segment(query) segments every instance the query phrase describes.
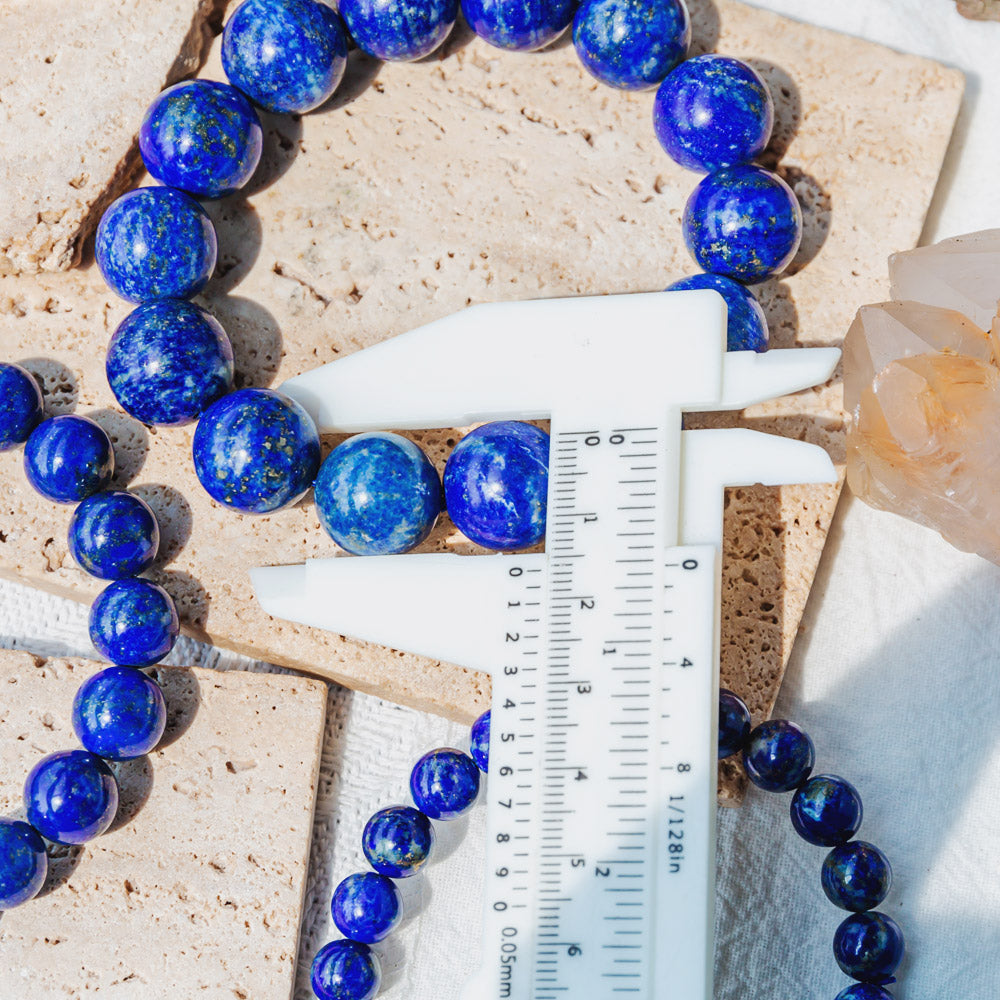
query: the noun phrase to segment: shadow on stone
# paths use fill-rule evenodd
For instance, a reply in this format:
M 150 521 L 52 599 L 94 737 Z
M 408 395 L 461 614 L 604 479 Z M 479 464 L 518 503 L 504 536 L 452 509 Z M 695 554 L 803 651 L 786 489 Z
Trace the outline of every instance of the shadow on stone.
M 73 413 L 78 402 L 79 390 L 75 373 L 60 362 L 49 358 L 31 358 L 16 361 L 34 376 L 42 389 L 46 413 L 51 416 Z
M 109 766 L 115 774 L 119 788 L 119 807 L 115 819 L 107 832 L 113 832 L 129 824 L 139 813 L 151 794 L 154 782 L 153 766 L 146 756 L 132 760 L 117 762 L 109 761 Z
M 186 668 L 170 668 L 158 667 L 152 669 L 151 674 L 161 686 L 168 709 L 166 728 L 158 749 L 166 748 L 182 737 L 187 731 L 193 722 L 200 704 L 200 685 L 193 671 Z
M 349 52 L 347 66 L 344 78 L 334 94 L 322 105 L 309 114 L 323 114 L 343 109 L 374 84 L 382 65 L 381 61 L 373 58 L 358 48 Z
M 763 77 L 772 95 L 775 111 L 775 121 L 770 142 L 758 161 L 767 169 L 776 170 L 779 162 L 786 154 L 801 125 L 802 117 L 802 107 L 800 91 L 793 77 L 782 67 L 761 59 L 752 58 L 744 60 Z
M 122 412 L 110 409 L 102 409 L 85 414 L 97 423 L 108 433 L 114 447 L 115 457 L 115 472 L 111 486 L 116 489 L 124 489 L 140 472 L 145 462 L 149 447 L 149 431 L 142 423 Z
M 235 196 L 216 202 L 207 202 L 204 206 L 210 215 L 216 230 L 219 247 L 219 253 L 216 268 L 203 296 L 210 300 L 218 294 L 230 292 L 242 282 L 257 260 L 261 249 L 263 230 L 259 215 L 253 205 L 246 200 L 244 191 L 240 196 Z
M 210 641 L 204 629 L 207 618 L 210 597 L 200 582 L 191 575 L 185 572 L 170 570 L 154 574 L 154 581 L 164 587 L 174 600 L 182 626 L 187 634 L 200 641 L 206 642 Z
M 85 846 L 66 845 L 47 842 L 48 864 L 48 872 L 46 880 L 36 899 L 40 899 L 58 890 L 66 884 L 81 862 L 86 849 Z
M 695 56 L 716 51 L 720 34 L 720 20 L 717 8 L 712 0 L 687 0 L 687 6 L 691 17 L 692 27 L 692 41 L 690 56 Z
M 794 259 L 785 272 L 785 276 L 792 276 L 813 261 L 817 256 L 828 238 L 831 226 L 833 210 L 832 199 L 829 193 L 816 178 L 796 167 L 779 168 L 779 173 L 795 192 L 801 206 L 803 221 L 802 241 Z
M 156 565 L 163 566 L 169 564 L 180 552 L 190 538 L 192 527 L 192 517 L 190 505 L 182 493 L 173 487 L 159 483 L 138 485 L 132 491 L 147 503 L 153 510 L 160 528 L 160 545 Z
M 226 330 L 233 348 L 236 373 L 235 388 L 253 387 L 264 388 L 273 384 L 283 355 L 283 338 L 277 321 L 270 311 L 261 304 L 243 297 L 222 294 L 206 296 L 209 308 Z

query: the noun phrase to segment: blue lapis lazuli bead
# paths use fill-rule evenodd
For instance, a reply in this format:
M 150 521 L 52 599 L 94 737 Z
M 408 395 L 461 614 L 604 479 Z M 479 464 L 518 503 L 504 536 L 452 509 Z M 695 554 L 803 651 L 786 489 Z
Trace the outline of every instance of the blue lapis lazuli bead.
M 234 376 L 234 358 L 231 344 L 220 323 L 204 309 L 182 299 L 166 299 L 140 305 L 119 324 L 109 343 L 105 366 L 108 382 L 118 402 L 127 413 L 146 424 L 179 425 L 193 421 L 213 402 L 231 389 Z
M 743 285 L 729 278 L 714 274 L 702 273 L 679 280 L 671 285 L 665 291 L 678 291 L 694 289 L 712 289 L 722 295 L 727 304 L 727 351 L 750 351 L 763 352 L 767 350 L 769 337 L 768 324 L 762 307 L 752 292 Z
M 893 974 L 904 956 L 905 946 L 902 931 L 892 918 L 880 912 L 865 912 L 850 915 L 839 925 L 834 938 L 834 953 L 836 961 L 844 973 L 859 981 L 880 984 L 893 982 Z
M 119 800 L 118 787 L 114 776 L 104 761 L 98 756 L 86 750 L 60 751 L 45 757 L 30 772 L 25 785 L 24 798 L 28 821 L 40 834 L 49 840 L 70 845 L 83 844 L 105 832 L 115 817 Z
M 461 751 L 449 748 L 442 748 L 427 753 L 418 760 L 411 772 L 410 789 L 416 807 L 432 819 L 443 820 L 455 819 L 466 813 L 475 803 L 480 788 L 480 772 L 473 759 Z
M 163 588 L 145 579 L 126 579 L 113 582 L 98 596 L 91 608 L 89 620 L 89 633 L 96 650 L 106 659 L 115 664 L 145 667 L 155 664 L 169 654 L 179 633 L 179 622 L 173 600 Z
M 750 734 L 743 751 L 743 763 L 748 776 L 754 784 L 766 791 L 779 792 L 789 791 L 798 787 L 808 778 L 814 764 L 814 748 L 811 738 L 795 724 L 784 720 L 769 720 L 756 727 Z
M 780 177 L 759 167 L 743 165 L 720 170 L 705 177 L 693 191 L 686 204 L 683 217 L 683 232 L 686 245 L 697 263 L 704 270 L 746 283 L 761 282 L 782 272 L 792 260 L 800 244 L 802 232 L 802 212 L 794 192 Z
M 372 872 L 352 874 L 343 880 L 334 891 L 331 906 L 334 923 L 346 938 L 368 944 L 372 944 L 382 940 L 390 934 L 400 922 L 402 911 L 401 895 L 392 880 L 383 875 Z
M 394 878 L 405 878 L 416 874 L 428 859 L 434 842 L 433 826 L 427 816 L 416 809 L 404 806 L 395 806 L 381 810 L 370 818 L 363 832 L 362 847 L 367 859 L 377 873 Z
M 196 197 L 215 198 L 233 193 L 245 185 L 255 171 L 261 156 L 263 135 L 256 111 L 244 95 L 228 84 L 198 79 L 178 83 L 160 93 L 151 104 L 140 127 L 139 144 L 143 161 L 150 174 L 164 185 L 184 191 Z
M 575 0 L 461 0 L 463 15 L 474 32 L 495 47 L 511 50 L 532 51 L 543 47 L 557 38 L 572 21 L 575 8 Z
M 0 363 L 0 451 L 5 451 L 24 443 L 32 431 L 42 419 L 44 414 L 42 393 L 37 382 L 30 372 L 18 365 L 9 363 Z
M 609 86 L 631 90 L 644 90 L 655 86 L 679 63 L 686 57 L 691 38 L 691 23 L 684 0 L 584 0 L 577 9 L 573 23 L 573 42 L 582 63 L 591 74 Z
M 329 5 L 314 0 L 244 0 L 227 20 L 223 33 L 222 64 L 228 80 L 258 105 L 270 111 L 280 113 L 302 113 L 317 107 L 330 97 L 343 78 L 347 59 L 347 38 L 341 18 Z
M 443 43 L 451 31 L 457 17 L 458 0 L 341 0 L 339 10 L 352 37 L 361 49 L 376 58 L 391 61 L 409 61 L 428 55 Z
M 117 580 L 139 575 L 153 563 L 158 551 L 160 536 L 159 527 L 153 511 L 140 497 L 126 491 L 103 491 L 88 498 L 78 505 L 71 520 L 68 533 L 69 548 L 75 560 L 89 574 L 107 580 Z
M 337 446 L 322 464 L 315 483 L 314 497 L 320 522 L 328 534 L 346 551 L 360 555 L 398 554 L 412 549 L 429 535 L 442 508 L 442 486 L 435 468 L 416 444 L 396 434 L 372 432 L 354 436 Z
M 365 943 L 349 940 L 339 940 L 327 944 L 316 954 L 311 971 L 311 985 L 317 1000 L 372 1000 L 378 993 L 381 983 L 381 967 L 377 957 Z
M 491 711 L 487 711 L 480 716 L 472 726 L 470 738 L 470 754 L 480 770 L 484 773 L 488 772 L 489 763 Z
M 193 454 L 195 469 L 201 484 L 215 501 L 243 513 L 269 513 L 294 504 L 312 485 L 319 467 L 320 445 L 318 432 L 309 414 L 298 402 L 273 390 L 252 388 L 239 390 L 219 399 L 199 419 L 193 442 Z
M 109 667 L 89 678 L 79 688 L 74 701 L 72 718 L 74 730 L 85 748 L 103 758 L 114 760 L 129 760 L 148 754 L 158 745 L 166 726 L 166 704 L 160 687 L 154 680 L 134 667 Z
M 670 73 L 659 87 L 654 104 L 653 118 L 656 135 L 666 152 L 678 163 L 687 169 L 709 173 L 724 168 L 749 163 L 765 149 L 770 138 L 774 122 L 773 100 L 766 83 L 754 69 L 742 61 L 721 55 L 709 54 L 687 60 Z
M 893 1000 L 892 994 L 880 986 L 869 983 L 854 983 L 847 987 L 838 994 L 835 1000 Z
M 843 909 L 860 912 L 874 908 L 882 902 L 890 889 L 892 877 L 891 867 L 885 854 L 872 844 L 861 841 L 854 841 L 835 847 L 825 858 L 821 871 L 821 881 L 824 892 L 833 904 Z
M 19 906 L 35 897 L 44 885 L 48 869 L 48 861 L 44 842 L 36 830 L 26 822 L 0 817 L 0 912 Z
M 113 203 L 104 214 L 98 227 L 95 245 L 95 256 L 104 279 L 114 292 L 127 301 L 140 303 L 162 298 L 188 298 L 201 291 L 213 273 L 217 258 L 217 236 L 212 222 L 200 205 L 181 191 L 160 187 L 145 187 L 128 192 Z
M 107 433 L 93 420 L 73 414 L 51 417 L 37 426 L 28 439 L 24 454 L 24 466 L 26 475 L 33 488 L 48 499 L 60 503 L 73 503 L 81 501 L 107 486 L 113 477 L 115 467 L 113 446 Z
M 746 704 L 734 693 L 726 689 L 720 689 L 718 733 L 718 759 L 724 759 L 742 750 L 746 743 L 751 731 L 751 716 Z
M 488 548 L 503 550 L 515 550 L 537 544 L 545 535 L 548 480 L 549 436 L 537 427 L 519 421 L 498 421 L 481 426 L 464 437 L 453 450 L 447 462 L 443 478 L 448 513 L 458 529 L 473 541 Z
M 790 815 L 793 826 L 802 838 L 815 845 L 831 847 L 849 841 L 860 827 L 863 813 L 861 798 L 854 786 L 842 778 L 831 775 L 816 775 L 811 777 L 797 790 L 790 803 Z

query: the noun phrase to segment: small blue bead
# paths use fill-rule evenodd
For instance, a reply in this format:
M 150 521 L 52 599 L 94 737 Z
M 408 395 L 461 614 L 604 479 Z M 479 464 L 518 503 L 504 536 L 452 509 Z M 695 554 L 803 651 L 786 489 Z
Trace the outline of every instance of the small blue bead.
M 548 481 L 549 435 L 532 425 L 515 421 L 498 421 L 481 426 L 464 437 L 449 456 L 443 478 L 448 513 L 458 529 L 474 542 L 492 549 L 513 550 L 531 546 L 541 541 L 545 534 Z
M 274 113 L 302 113 L 317 107 L 330 97 L 343 78 L 347 59 L 347 38 L 341 19 L 331 7 L 314 0 L 245 0 L 228 19 L 223 32 L 222 64 L 229 81 L 259 105 Z
M 821 870 L 821 880 L 824 891 L 832 903 L 840 908 L 856 912 L 872 909 L 884 900 L 890 888 L 892 878 L 891 867 L 885 854 L 875 846 L 862 841 L 854 841 L 834 848 L 826 857 Z
M 882 984 L 894 981 L 893 974 L 903 957 L 905 949 L 904 939 L 900 928 L 892 918 L 880 912 L 855 913 L 845 918 L 834 934 L 834 953 L 836 961 L 844 973 L 863 982 Z
M 814 750 L 811 738 L 795 724 L 784 720 L 771 720 L 761 724 L 752 731 L 743 752 L 743 763 L 748 776 L 757 786 L 767 791 L 780 792 L 789 791 L 796 788 L 805 781 L 812 769 L 814 761 Z
M 442 505 L 442 487 L 436 470 L 419 447 L 405 438 L 391 433 L 373 432 L 354 436 L 336 447 L 323 463 L 315 483 L 315 501 L 320 522 L 328 534 L 346 551 L 360 555 L 380 555 L 406 552 L 421 542 L 430 534 Z
M 361 49 L 376 58 L 391 61 L 410 61 L 428 55 L 442 44 L 451 31 L 457 17 L 458 0 L 341 0 L 339 10 L 354 40 Z
M 856 983 L 847 987 L 838 994 L 835 1000 L 893 1000 L 892 994 L 880 986 L 868 983 Z
M 742 750 L 750 734 L 751 726 L 751 715 L 746 705 L 734 692 L 720 688 L 718 736 L 718 759 L 724 759 Z
M 111 824 L 117 812 L 119 796 L 116 780 L 106 763 L 95 754 L 81 750 L 56 752 L 43 758 L 30 773 L 25 784 L 24 800 L 29 822 L 43 836 L 51 841 L 72 845 L 82 844 L 102 834 Z
M 0 817 L 0 911 L 9 910 L 34 898 L 44 885 L 48 868 L 48 860 L 44 843 L 36 830 L 27 823 Z
M 143 161 L 150 174 L 166 186 L 179 189 L 197 197 L 215 198 L 233 193 L 245 185 L 255 171 L 261 156 L 263 134 L 258 116 L 249 101 L 234 87 L 220 82 L 197 79 L 176 84 L 160 93 L 151 104 L 140 127 L 139 144 Z
M 60 503 L 74 503 L 84 499 L 107 486 L 114 475 L 114 453 L 110 438 L 98 424 L 88 418 L 75 415 L 60 415 L 44 421 L 30 434 L 24 453 L 25 474 L 33 488 L 48 499 Z
M 472 808 L 478 795 L 480 783 L 480 772 L 472 758 L 458 750 L 443 748 L 429 752 L 418 760 L 411 773 L 410 790 L 417 808 L 432 819 L 443 820 L 456 819 Z
M 87 498 L 76 508 L 70 523 L 68 537 L 70 551 L 77 563 L 92 575 L 109 581 L 136 576 L 149 568 L 157 554 L 160 537 L 159 527 L 151 508 L 139 497 L 128 492 L 106 491 Z
M 774 121 L 773 102 L 766 83 L 753 68 L 737 59 L 710 54 L 690 59 L 669 74 L 658 89 L 653 110 L 654 129 L 663 148 L 677 163 L 690 170 L 709 172 L 750 162 L 764 150 L 770 138 Z
M 320 451 L 319 435 L 309 414 L 299 403 L 273 390 L 261 389 L 243 389 L 222 397 L 200 417 L 193 441 L 193 454 L 196 473 L 204 488 L 218 502 L 243 513 L 269 513 L 294 504 L 312 485 L 319 467 Z
M 792 260 L 798 248 L 802 233 L 801 209 L 794 193 L 780 177 L 755 166 L 738 166 L 721 170 L 704 178 L 692 193 L 685 207 L 683 221 L 683 233 L 689 251 L 702 269 L 746 283 L 760 282 L 783 271 Z
M 434 843 L 434 833 L 432 825 L 428 817 L 414 808 L 403 806 L 396 806 L 381 810 L 369 820 L 363 832 L 362 845 L 366 857 L 376 872 L 394 878 L 405 878 L 416 874 L 427 860 Z
M 42 394 L 38 384 L 30 373 L 16 364 L 0 363 L 0 451 L 5 451 L 24 443 L 44 415 Z
M 489 760 L 491 711 L 487 711 L 480 716 L 473 725 L 471 731 L 471 745 L 470 750 L 472 758 L 483 773 L 488 772 Z
M 767 322 L 763 309 L 751 291 L 734 280 L 715 274 L 702 273 L 679 280 L 668 287 L 665 291 L 679 291 L 693 289 L 711 289 L 720 293 L 727 303 L 727 351 L 750 351 L 763 352 L 767 350 L 769 334 Z
M 460 0 L 464 17 L 474 32 L 495 47 L 511 50 L 533 51 L 543 47 L 558 37 L 572 21 L 575 8 L 575 0 Z
M 372 872 L 351 874 L 336 887 L 331 906 L 334 923 L 347 938 L 367 944 L 373 944 L 387 937 L 399 923 L 402 915 L 402 902 L 400 894 L 394 883 L 388 877 Z
M 82 684 L 75 697 L 72 718 L 74 730 L 85 748 L 98 756 L 113 760 L 127 760 L 140 757 L 154 750 L 162 737 L 166 722 L 166 705 L 161 689 L 155 681 L 134 667 L 110 667 L 94 675 Z
M 339 940 L 327 944 L 315 957 L 311 974 L 311 985 L 317 1000 L 372 1000 L 378 993 L 381 983 L 381 969 L 379 960 L 366 944 L 349 940 Z
M 812 777 L 797 790 L 791 801 L 790 812 L 792 824 L 801 837 L 812 844 L 828 847 L 845 843 L 853 837 L 861 824 L 863 812 L 861 799 L 855 787 L 844 779 L 829 775 L 818 775 Z
M 610 86 L 632 90 L 645 90 L 657 85 L 687 54 L 691 38 L 690 18 L 683 0 L 584 0 L 576 11 L 573 23 L 573 41 L 582 63 L 593 76 Z
M 104 214 L 98 227 L 95 246 L 96 259 L 105 281 L 117 295 L 130 302 L 139 303 L 161 298 L 188 298 L 201 291 L 213 273 L 217 257 L 217 236 L 212 222 L 200 205 L 182 192 L 163 187 L 145 187 L 128 192 L 113 203 Z
M 114 664 L 141 667 L 151 666 L 167 656 L 175 643 L 179 630 L 178 616 L 173 601 L 163 588 L 144 579 L 125 579 L 110 584 L 96 599 L 91 609 L 89 623 L 90 638 L 99 653 Z

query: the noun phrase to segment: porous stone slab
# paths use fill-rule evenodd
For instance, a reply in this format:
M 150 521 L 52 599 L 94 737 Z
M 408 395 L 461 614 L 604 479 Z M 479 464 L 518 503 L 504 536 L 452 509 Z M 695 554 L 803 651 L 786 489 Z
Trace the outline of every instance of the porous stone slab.
M 286 1000 L 292 995 L 326 705 L 326 685 L 317 680 L 283 675 L 167 667 L 154 670 L 168 702 L 168 729 L 160 748 L 143 760 L 115 765 L 121 787 L 121 807 L 111 831 L 81 849 L 57 848 L 43 894 L 0 918 L 0 995 L 6 1000 L 30 1000 L 85 997 L 145 1000 L 203 997 L 207 1000 Z M 25 775 L 43 754 L 79 745 L 71 726 L 71 703 L 81 681 L 105 665 L 78 659 L 37 659 L 25 653 L 0 652 L 0 815 L 22 815 L 21 790 Z
M 541 54 L 501 53 L 460 29 L 441 54 L 416 64 L 383 66 L 354 51 L 342 89 L 322 110 L 301 119 L 264 116 L 266 148 L 262 169 L 243 196 L 209 206 L 220 232 L 220 267 L 204 298 L 233 338 L 241 384 L 268 385 L 479 301 L 655 290 L 694 270 L 679 233 L 682 208 L 698 177 L 675 166 L 656 143 L 650 122 L 653 95 L 613 92 L 586 75 L 566 41 Z M 963 78 L 952 69 L 733 3 L 692 2 L 697 46 L 747 59 L 763 73 L 776 96 L 778 127 L 764 162 L 777 167 L 801 197 L 806 223 L 804 246 L 790 274 L 759 289 L 777 347 L 839 344 L 858 303 L 885 298 L 885 257 L 917 242 L 959 104 Z M 116 410 L 102 371 L 105 341 L 129 308 L 108 292 L 92 268 L 63 275 L 0 280 L 0 356 L 23 361 L 44 377 L 53 410 L 92 414 L 114 435 L 122 466 L 118 477 L 151 502 L 164 526 L 164 564 L 155 576 L 174 594 L 189 632 L 257 658 L 285 664 L 456 719 L 469 720 L 487 705 L 488 678 L 470 671 L 266 617 L 252 599 L 248 567 L 333 555 L 338 549 L 321 531 L 311 501 L 268 517 L 242 517 L 211 504 L 194 478 L 190 458 L 192 429 L 145 429 Z M 757 720 L 771 711 L 840 489 L 832 487 L 730 490 L 726 509 L 722 681 L 747 698 Z M 43 503 L 28 490 L 14 453 L 0 455 L 0 573 L 90 601 L 100 586 L 74 566 L 64 539 L 70 511 Z M 827 386 L 735 414 L 689 419 L 689 426 L 735 423 L 819 443 L 843 460 L 843 414 L 839 377 Z M 461 430 L 414 434 L 440 470 Z M 445 518 L 422 549 L 469 551 Z M 457 379 L 476 380 L 476 360 L 459 354 L 438 359 Z M 739 794 L 735 771 L 725 771 L 723 798 Z M 216 45 L 203 74 L 221 79 Z

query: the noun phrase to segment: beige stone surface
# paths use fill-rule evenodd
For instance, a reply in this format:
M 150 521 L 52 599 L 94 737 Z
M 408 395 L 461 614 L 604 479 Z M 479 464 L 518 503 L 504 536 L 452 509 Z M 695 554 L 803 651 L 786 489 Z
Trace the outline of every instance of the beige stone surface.
M 45 889 L 33 902 L 0 915 L 0 995 L 6 1000 L 50 1000 L 87 997 L 147 1000 L 203 997 L 207 1000 L 285 1000 L 292 995 L 326 705 L 326 685 L 314 679 L 268 674 L 167 667 L 155 670 L 168 702 L 168 729 L 161 747 L 146 759 L 115 765 L 121 787 L 121 807 L 110 832 L 83 848 L 57 848 Z M 20 814 L 23 778 L 42 754 L 78 745 L 71 724 L 71 703 L 81 681 L 104 665 L 77 659 L 42 660 L 23 653 L 0 652 L 0 815 Z

